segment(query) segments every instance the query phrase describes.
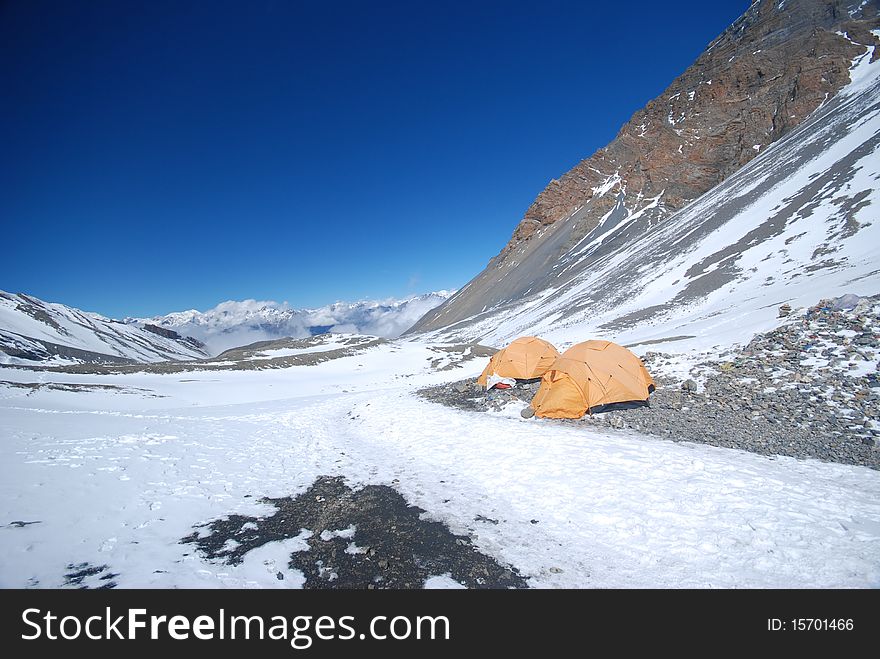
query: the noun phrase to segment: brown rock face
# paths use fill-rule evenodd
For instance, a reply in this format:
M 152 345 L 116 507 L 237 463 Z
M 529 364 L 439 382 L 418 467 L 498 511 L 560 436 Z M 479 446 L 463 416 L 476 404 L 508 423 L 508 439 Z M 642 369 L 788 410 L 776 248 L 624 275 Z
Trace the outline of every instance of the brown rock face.
M 637 210 L 642 201 L 663 193 L 662 204 L 669 213 L 703 194 L 757 155 L 759 151 L 788 132 L 849 81 L 848 71 L 852 58 L 865 50 L 852 42 L 867 44 L 877 43 L 870 30 L 878 25 L 876 2 L 857 8 L 862 3 L 812 0 L 758 1 L 707 48 L 691 67 L 621 128 L 615 140 L 557 179 L 550 182 L 526 212 L 500 256 L 504 256 L 533 235 L 537 229 L 567 217 L 614 183 L 608 192 L 623 192 L 625 207 Z M 595 210 L 579 219 L 585 226 L 576 233 L 581 236 L 594 227 L 608 209 L 597 203 Z

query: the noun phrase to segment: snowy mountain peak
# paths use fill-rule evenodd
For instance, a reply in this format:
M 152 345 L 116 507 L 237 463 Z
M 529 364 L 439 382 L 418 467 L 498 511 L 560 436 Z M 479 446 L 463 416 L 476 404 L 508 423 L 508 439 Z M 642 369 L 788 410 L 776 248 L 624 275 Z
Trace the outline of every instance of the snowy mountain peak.
M 454 292 L 443 290 L 402 299 L 369 300 L 353 302 L 338 301 L 322 307 L 311 309 L 297 309 L 284 302 L 254 300 L 226 301 L 207 311 L 188 310 L 147 319 L 127 318 L 126 323 L 142 326 L 151 324 L 193 337 L 204 343 L 211 355 L 216 355 L 226 350 L 258 342 L 284 338 L 302 338 L 327 333 L 349 333 L 391 338 L 398 336 L 426 313 L 448 299 Z

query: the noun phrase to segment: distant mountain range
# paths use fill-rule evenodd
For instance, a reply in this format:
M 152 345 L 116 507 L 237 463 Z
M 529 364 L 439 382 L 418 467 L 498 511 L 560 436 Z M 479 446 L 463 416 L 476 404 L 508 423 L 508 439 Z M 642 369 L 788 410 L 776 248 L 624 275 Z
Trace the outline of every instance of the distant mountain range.
M 397 337 L 431 309 L 444 302 L 453 292 L 443 290 L 399 300 L 393 299 L 378 301 L 339 302 L 315 309 L 295 309 L 284 303 L 250 300 L 224 302 L 205 312 L 193 310 L 172 313 L 147 319 L 141 318 L 127 318 L 124 322 L 142 327 L 153 325 L 195 338 L 206 345 L 211 355 L 256 342 L 288 337 L 301 338 L 327 333 L 344 333 L 369 335 L 387 338 Z
M 191 310 L 148 319 L 130 318 L 115 320 L 57 303 L 50 303 L 26 294 L 13 294 L 0 291 L 0 363 L 19 365 L 86 363 L 122 364 L 201 359 L 216 355 L 226 350 L 262 341 L 284 338 L 301 338 L 327 333 L 363 334 L 388 338 L 397 336 L 428 311 L 449 297 L 450 292 L 440 291 L 399 300 L 339 302 L 317 309 L 293 309 L 284 304 L 251 300 L 225 302 L 206 312 Z

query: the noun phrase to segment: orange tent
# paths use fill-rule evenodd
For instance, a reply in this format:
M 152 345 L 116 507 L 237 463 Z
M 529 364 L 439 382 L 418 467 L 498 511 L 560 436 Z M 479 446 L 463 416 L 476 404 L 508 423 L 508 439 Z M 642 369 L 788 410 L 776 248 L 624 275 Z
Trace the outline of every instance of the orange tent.
M 654 381 L 639 358 L 627 349 L 608 341 L 592 340 L 575 345 L 568 349 L 555 361 L 542 378 L 541 385 L 530 404 L 538 417 L 560 418 L 578 418 L 605 405 L 646 400 L 655 387 Z
M 548 342 L 536 337 L 527 336 L 516 339 L 509 345 L 491 357 L 489 362 L 478 380 L 478 384 L 485 387 L 489 376 L 493 375 L 521 380 L 527 380 L 541 377 L 560 355 L 554 346 Z

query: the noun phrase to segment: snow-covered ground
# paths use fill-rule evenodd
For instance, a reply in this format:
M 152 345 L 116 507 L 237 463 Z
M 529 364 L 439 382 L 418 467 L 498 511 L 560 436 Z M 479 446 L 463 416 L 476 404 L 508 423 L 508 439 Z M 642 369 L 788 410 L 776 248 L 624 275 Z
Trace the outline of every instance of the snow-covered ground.
M 351 485 L 388 484 L 457 533 L 470 535 L 479 550 L 515 567 L 537 587 L 880 587 L 880 472 L 864 468 L 784 458 L 771 459 L 749 453 L 519 418 L 516 408 L 497 414 L 466 413 L 422 400 L 413 393 L 419 387 L 479 374 L 486 358 L 461 362 L 463 367 L 441 372 L 431 369 L 437 353 L 421 340 L 397 340 L 348 357 L 313 365 L 270 370 L 88 376 L 0 368 L 0 381 L 117 385 L 126 389 L 84 392 L 0 387 L 0 587 L 59 587 L 80 565 L 95 568 L 81 583 L 97 587 L 111 580 L 121 587 L 288 587 L 302 585 L 303 577 L 286 566 L 290 552 L 307 550 L 306 533 L 253 550 L 239 567 L 207 561 L 179 540 L 193 532 L 193 526 L 232 513 L 260 515 L 272 510 L 257 499 L 301 494 L 319 475 L 344 476 Z M 427 587 L 456 586 L 446 574 L 429 578 Z

